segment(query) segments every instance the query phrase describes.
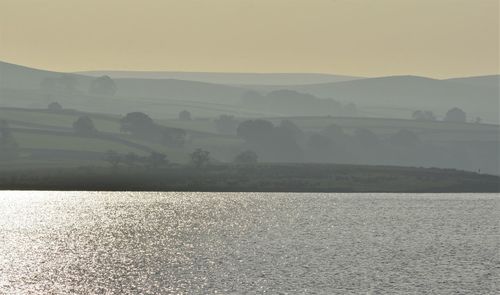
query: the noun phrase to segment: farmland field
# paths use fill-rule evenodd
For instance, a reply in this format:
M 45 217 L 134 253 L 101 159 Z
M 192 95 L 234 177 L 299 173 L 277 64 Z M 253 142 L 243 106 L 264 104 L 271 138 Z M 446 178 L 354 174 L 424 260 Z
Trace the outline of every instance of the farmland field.
M 109 150 L 115 150 L 121 153 L 126 153 L 133 152 L 139 154 L 144 154 L 144 151 L 127 146 L 119 143 L 97 138 L 72 136 L 70 135 L 58 135 L 42 134 L 18 132 L 12 132 L 15 138 L 20 147 L 34 149 L 51 149 L 75 151 L 97 152 L 101 152 L 103 153 Z

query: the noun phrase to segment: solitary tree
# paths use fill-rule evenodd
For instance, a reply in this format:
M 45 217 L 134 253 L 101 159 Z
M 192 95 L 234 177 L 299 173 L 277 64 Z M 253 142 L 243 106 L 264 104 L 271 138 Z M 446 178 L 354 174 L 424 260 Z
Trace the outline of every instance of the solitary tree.
M 128 113 L 125 117 L 120 120 L 121 128 L 121 132 L 127 132 L 138 135 L 144 133 L 150 132 L 151 129 L 154 129 L 155 125 L 154 121 L 147 115 L 141 112 L 131 112 L 133 113 Z
M 93 123 L 92 119 L 88 116 L 80 116 L 73 124 L 73 128 L 76 133 L 81 134 L 87 135 L 95 133 L 97 131 Z
M 256 153 L 250 150 L 249 150 L 239 153 L 234 159 L 234 163 L 241 164 L 254 164 L 258 162 L 258 157 Z
M 412 117 L 414 120 L 421 121 L 436 121 L 436 118 L 433 112 L 431 111 L 427 111 L 417 110 L 412 113 Z
M 94 79 L 91 83 L 89 91 L 90 94 L 97 95 L 108 95 L 112 96 L 116 94 L 117 89 L 116 85 L 113 79 L 112 80 L 109 76 L 105 75 Z
M 296 124 L 289 120 L 283 120 L 277 128 L 277 131 L 283 133 L 288 136 L 297 140 L 302 138 L 304 134 L 304 133 Z
M 57 102 L 53 102 L 49 104 L 47 108 L 48 108 L 49 111 L 56 112 L 60 111 L 64 108 Z
M 466 122 L 466 113 L 461 109 L 456 107 L 451 109 L 447 112 L 444 120 L 446 121 L 453 122 Z
M 189 111 L 185 110 L 184 110 L 180 112 L 178 116 L 179 120 L 187 121 L 191 120 L 191 113 Z
M 251 120 L 245 121 L 240 124 L 237 129 L 237 134 L 248 142 L 253 143 L 261 143 L 270 140 L 273 136 L 274 126 L 271 122 L 264 120 L 259 119 L 257 120 Z
M 207 164 L 209 164 L 208 163 L 210 159 L 209 152 L 198 148 L 192 153 L 190 155 L 191 160 L 192 164 L 194 164 L 195 167 L 199 168 Z

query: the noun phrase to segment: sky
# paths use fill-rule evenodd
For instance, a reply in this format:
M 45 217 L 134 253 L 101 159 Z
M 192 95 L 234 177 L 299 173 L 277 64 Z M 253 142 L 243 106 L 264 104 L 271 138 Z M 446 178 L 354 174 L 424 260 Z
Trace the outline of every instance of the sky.
M 308 72 L 363 76 L 418 75 L 439 78 L 493 74 L 499 74 L 499 0 L 104 0 L 0 0 L 0 60 L 34 67 L 60 71 L 107 70 L 188 71 L 219 72 Z

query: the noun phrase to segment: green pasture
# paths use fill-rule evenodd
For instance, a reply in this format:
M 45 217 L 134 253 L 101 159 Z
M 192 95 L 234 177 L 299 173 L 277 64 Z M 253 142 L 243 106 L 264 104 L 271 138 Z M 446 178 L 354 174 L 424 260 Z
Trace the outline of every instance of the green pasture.
M 116 142 L 110 141 L 103 139 L 87 137 L 82 137 L 67 135 L 43 134 L 19 132 L 13 132 L 16 141 L 21 148 L 40 149 L 50 149 L 74 151 L 105 152 L 109 150 L 114 150 L 120 153 L 126 153 L 133 152 L 140 155 L 145 154 L 145 152 L 141 150 Z
M 49 127 L 53 127 L 72 128 L 72 124 L 82 115 L 54 112 L 50 112 L 42 110 L 12 109 L 0 108 L 0 119 L 24 122 L 26 123 Z M 94 114 L 89 114 L 95 126 L 99 131 L 116 133 L 120 131 L 120 125 L 118 119 L 111 116 L 107 117 L 104 115 Z
M 341 127 L 347 132 L 352 132 L 356 129 L 361 128 L 367 129 L 381 136 L 393 134 L 402 129 L 412 130 L 423 136 L 423 139 L 443 141 L 443 140 L 472 141 L 493 141 L 497 140 L 500 133 L 500 129 L 498 125 L 467 123 L 460 123 L 436 121 L 434 122 L 398 119 L 368 118 L 326 117 L 292 117 L 290 118 L 271 118 L 269 120 L 276 124 L 283 120 L 290 120 L 305 131 L 319 131 L 330 125 L 335 124 Z

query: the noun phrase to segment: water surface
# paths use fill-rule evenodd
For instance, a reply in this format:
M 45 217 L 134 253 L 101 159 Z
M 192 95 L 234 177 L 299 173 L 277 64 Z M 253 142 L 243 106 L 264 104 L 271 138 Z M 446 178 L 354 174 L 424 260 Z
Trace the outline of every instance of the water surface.
M 446 294 L 500 294 L 500 197 L 495 194 L 324 194 L 214 193 L 0 192 L 0 294 L 170 294 L 262 294 L 390 294 L 413 293 Z

